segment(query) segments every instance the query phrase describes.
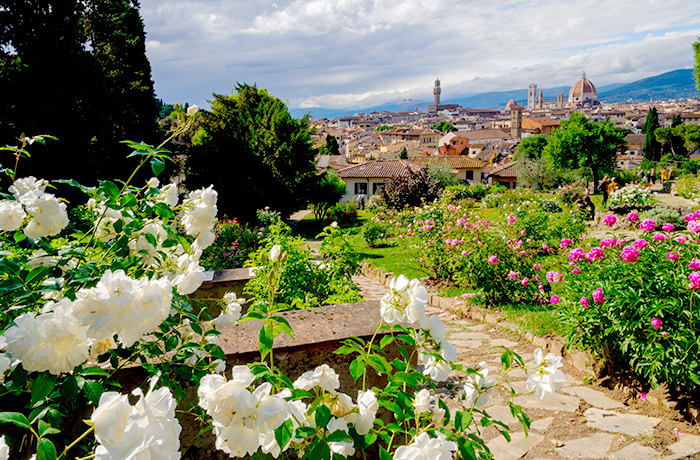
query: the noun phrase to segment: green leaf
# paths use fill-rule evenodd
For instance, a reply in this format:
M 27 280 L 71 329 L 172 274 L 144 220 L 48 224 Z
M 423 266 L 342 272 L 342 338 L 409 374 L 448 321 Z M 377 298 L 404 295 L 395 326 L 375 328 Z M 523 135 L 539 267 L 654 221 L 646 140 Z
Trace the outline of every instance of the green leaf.
M 150 161 L 151 168 L 154 175 L 155 176 L 157 176 L 163 172 L 165 165 L 164 161 L 161 159 L 157 157 L 153 157 Z
M 382 446 L 380 448 L 380 454 L 379 456 L 380 460 L 392 460 L 392 457 L 386 449 Z
M 99 400 L 101 396 L 104 392 L 104 387 L 100 382 L 93 380 L 86 380 L 84 385 L 83 390 L 86 396 L 91 403 L 96 406 L 99 404 Z
M 65 399 L 69 401 L 76 397 L 80 393 L 80 388 L 78 384 L 78 381 L 74 375 L 69 375 L 60 386 L 60 393 Z
M 56 460 L 57 454 L 55 447 L 49 439 L 43 438 L 38 439 L 37 454 L 37 460 Z
M 317 428 L 322 428 L 326 426 L 330 420 L 331 416 L 330 410 L 327 406 L 323 405 L 319 405 L 316 409 L 314 416 L 315 423 Z
M 351 363 L 349 368 L 350 372 L 356 382 L 362 375 L 365 371 L 366 367 L 365 360 L 364 362 L 364 357 L 360 356 L 351 362 Z
M 18 232 L 20 231 L 13 233 L 13 238 L 16 244 L 17 243 L 18 243 L 28 238 L 27 237 L 23 232 Z
M 107 197 L 110 197 L 115 199 L 119 197 L 120 191 L 118 187 L 113 182 L 109 181 L 99 181 L 100 185 L 100 189 L 104 192 Z
M 165 203 L 156 203 L 154 206 L 154 211 L 158 216 L 162 218 L 167 219 L 175 217 L 175 214 L 170 207 L 170 206 Z
M 265 358 L 271 351 L 273 347 L 273 341 L 272 328 L 265 324 L 261 328 L 259 332 L 259 348 L 261 355 L 261 359 L 265 359 Z
M 82 377 L 95 376 L 111 376 L 110 372 L 107 371 L 97 366 L 92 366 L 85 369 L 81 372 Z
M 46 435 L 55 434 L 60 433 L 60 430 L 54 428 L 48 423 L 43 420 L 40 420 L 38 426 L 39 430 L 38 431 L 40 436 L 42 437 Z
M 40 278 L 44 275 L 49 271 L 48 267 L 41 266 L 36 268 L 29 272 L 25 278 L 25 284 L 29 284 Z
M 504 372 L 512 366 L 513 357 L 511 352 L 509 351 L 504 351 L 501 356 L 501 358 L 502 368 Z
M 309 455 L 309 460 L 329 460 L 331 452 L 329 447 L 326 443 L 319 439 Z
M 25 428 L 29 429 L 31 426 L 28 419 L 22 414 L 18 412 L 0 412 L 0 423 L 8 423 L 6 422 L 12 423 L 17 426 L 21 428 Z
M 293 424 L 291 419 L 287 419 L 284 423 L 274 430 L 275 439 L 278 445 L 283 450 L 292 437 L 293 429 Z
M 394 341 L 394 337 L 392 335 L 388 334 L 383 337 L 382 338 L 380 342 L 380 348 L 382 348 L 383 349 Z
M 32 404 L 36 404 L 38 401 L 42 400 L 48 396 L 52 391 L 56 385 L 57 377 L 47 372 L 42 372 L 32 383 L 31 390 Z

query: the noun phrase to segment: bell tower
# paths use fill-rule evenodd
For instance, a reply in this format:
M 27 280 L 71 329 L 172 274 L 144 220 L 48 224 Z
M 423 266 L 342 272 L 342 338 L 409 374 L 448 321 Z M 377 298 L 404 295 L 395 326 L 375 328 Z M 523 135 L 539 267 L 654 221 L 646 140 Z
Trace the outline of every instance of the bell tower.
M 435 80 L 435 85 L 433 90 L 434 98 L 434 104 L 437 112 L 438 109 L 439 111 L 440 101 L 440 95 L 441 93 L 440 80 L 438 79 Z
M 537 100 L 537 85 L 533 83 L 529 85 L 528 90 L 528 103 L 527 107 L 529 111 L 535 109 Z

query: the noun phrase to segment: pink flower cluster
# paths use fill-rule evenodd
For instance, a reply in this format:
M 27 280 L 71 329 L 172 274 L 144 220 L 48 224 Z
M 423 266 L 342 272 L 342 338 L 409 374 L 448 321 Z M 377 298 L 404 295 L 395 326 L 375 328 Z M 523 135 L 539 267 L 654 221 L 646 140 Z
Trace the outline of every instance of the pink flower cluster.
M 548 271 L 546 275 L 548 282 L 553 283 L 558 283 L 562 281 L 564 275 L 565 274 L 554 271 Z
M 659 319 L 655 317 L 651 319 L 651 324 L 654 329 L 658 330 L 662 326 L 663 322 Z
M 594 302 L 601 303 L 602 305 L 605 301 L 605 298 L 601 288 L 599 288 L 594 291 L 592 295 Z
M 668 232 L 674 231 L 675 227 L 673 224 L 669 223 L 664 223 L 662 226 L 662 230 Z
M 696 271 L 689 274 L 688 276 L 690 283 L 689 288 L 692 289 L 700 288 L 700 272 Z
M 570 239 L 566 238 L 562 238 L 560 243 L 560 247 L 563 249 L 569 246 L 573 241 Z
M 609 226 L 610 227 L 611 227 L 616 223 L 617 219 L 615 215 L 613 214 L 609 214 L 604 217 L 603 222 Z

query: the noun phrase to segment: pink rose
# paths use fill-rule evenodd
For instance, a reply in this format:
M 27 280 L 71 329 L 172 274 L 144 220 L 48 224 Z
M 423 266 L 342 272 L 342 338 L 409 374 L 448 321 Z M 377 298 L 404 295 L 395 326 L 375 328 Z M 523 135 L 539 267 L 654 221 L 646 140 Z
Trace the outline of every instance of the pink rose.
M 533 270 L 536 271 L 541 271 L 541 265 L 539 264 L 534 264 L 533 266 Z
M 662 326 L 663 322 L 657 318 L 655 316 L 653 319 L 652 317 L 651 323 L 652 327 L 657 330 Z
M 495 265 L 496 264 L 498 263 L 498 258 L 496 256 L 492 255 L 488 257 L 488 262 Z
M 663 337 L 666 337 L 667 336 L 667 332 L 665 331 L 663 331 L 662 334 Z
M 671 260 L 677 260 L 679 257 L 679 253 L 676 251 L 672 251 L 668 253 L 667 253 L 666 257 Z
M 674 230 L 674 225 L 670 223 L 664 223 L 662 226 L 662 230 L 665 231 L 669 232 Z
M 616 216 L 612 214 L 609 214 L 604 217 L 603 222 L 609 226 L 610 227 L 611 227 L 615 224 L 617 220 Z
M 605 238 L 607 239 L 603 239 L 600 244 L 601 247 L 614 247 L 617 243 L 619 241 L 615 238 Z
M 572 274 L 577 275 L 575 274 L 579 274 L 580 270 L 579 268 L 575 268 L 572 270 Z
M 582 248 L 578 247 L 570 251 L 568 258 L 573 261 L 575 261 L 586 257 L 586 256 Z
M 642 230 L 650 232 L 654 230 L 656 223 L 654 220 L 650 219 L 646 219 L 639 225 Z
M 546 279 L 551 283 L 557 283 L 562 281 L 563 275 L 564 274 L 553 271 L 549 271 L 546 275 Z
M 550 300 L 550 304 L 553 305 L 555 305 L 559 303 L 560 299 L 557 295 L 553 295 Z
M 632 212 L 631 212 L 627 214 L 626 219 L 631 222 L 636 222 L 639 218 L 639 217 L 638 213 Z
M 594 291 L 592 295 L 594 302 L 601 303 L 602 305 L 605 301 L 605 298 L 601 288 L 599 288 Z
M 700 259 L 692 259 L 690 262 L 688 267 L 691 269 L 696 270 L 700 270 Z
M 662 241 L 669 238 L 669 236 L 664 234 L 659 233 L 655 233 L 653 237 L 654 241 Z
M 648 242 L 646 240 L 642 239 L 638 239 L 634 241 L 633 246 L 638 249 L 644 248 L 644 247 L 648 246 Z
M 468 254 L 468 252 L 466 251 L 462 251 L 461 254 L 463 256 L 467 256 Z
M 515 215 L 511 214 L 507 216 L 507 221 L 509 225 L 515 222 L 516 222 L 517 218 Z
M 693 233 L 700 233 L 700 221 L 696 220 L 695 220 L 688 223 L 688 230 Z
M 604 258 L 605 253 L 601 248 L 597 247 L 592 247 L 589 252 L 585 257 L 588 262 L 592 262 L 593 260 L 602 259 Z
M 507 276 L 509 279 L 514 281 L 518 279 L 519 276 L 518 273 L 512 270 L 510 270 L 508 276 Z
M 574 241 L 570 240 L 572 239 L 562 238 L 560 244 L 560 246 L 562 249 L 567 247 Z
M 685 244 L 687 241 L 687 237 L 684 235 L 680 235 L 673 239 L 675 241 L 680 244 Z
M 692 289 L 699 288 L 700 286 L 700 272 L 696 271 L 688 275 L 689 280 L 690 284 L 689 288 Z
M 588 297 L 583 297 L 580 299 L 580 303 L 585 307 L 588 308 L 589 306 L 589 302 L 587 298 Z
M 621 258 L 627 262 L 632 263 L 636 262 L 638 260 L 639 254 L 635 247 L 633 246 L 626 246 L 620 254 Z
M 521 283 L 523 286 L 527 286 L 529 281 L 528 278 L 524 277 L 521 282 Z

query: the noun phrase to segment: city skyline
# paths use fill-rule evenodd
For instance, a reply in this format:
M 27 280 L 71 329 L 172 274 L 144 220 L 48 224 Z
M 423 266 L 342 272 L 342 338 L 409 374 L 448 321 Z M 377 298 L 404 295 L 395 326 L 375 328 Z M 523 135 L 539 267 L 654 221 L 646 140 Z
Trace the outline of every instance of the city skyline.
M 288 102 L 291 109 L 316 107 L 353 109 L 408 99 L 431 101 L 433 82 L 438 75 L 442 83 L 444 99 L 490 91 L 504 91 L 527 87 L 531 82 L 546 87 L 574 84 L 583 69 L 596 86 L 627 82 L 694 65 L 691 43 L 700 35 L 700 1 L 675 0 L 662 2 L 602 1 L 505 1 L 497 4 L 440 0 L 409 0 L 401 2 L 352 0 L 308 0 L 241 2 L 154 0 L 142 3 L 141 10 L 147 34 L 147 53 L 152 66 L 157 96 L 167 102 L 187 102 L 207 107 L 213 93 L 229 94 L 237 82 L 255 84 Z

